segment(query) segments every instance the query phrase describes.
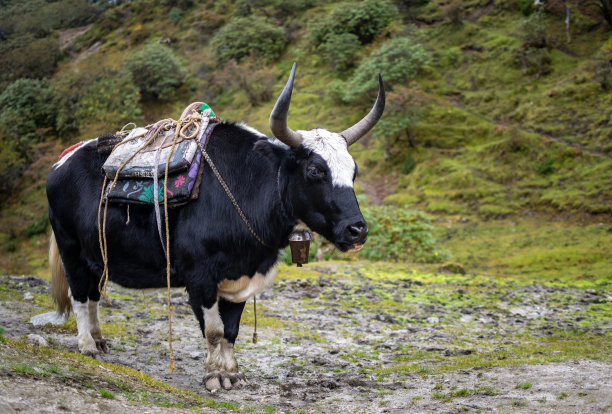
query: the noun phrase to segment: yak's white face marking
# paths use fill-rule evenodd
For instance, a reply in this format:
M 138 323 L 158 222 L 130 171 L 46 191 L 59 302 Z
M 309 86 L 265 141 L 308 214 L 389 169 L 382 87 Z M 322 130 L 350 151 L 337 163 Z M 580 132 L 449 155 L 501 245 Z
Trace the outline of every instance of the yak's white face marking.
M 265 274 L 257 273 L 251 277 L 245 275 L 236 280 L 224 280 L 218 284 L 218 288 L 219 296 L 226 300 L 236 303 L 244 302 L 259 293 L 272 284 L 277 272 L 276 266 L 274 266 Z
M 303 138 L 302 145 L 307 148 L 312 150 L 322 157 L 326 162 L 331 172 L 333 185 L 339 187 L 348 187 L 353 188 L 353 180 L 355 172 L 355 163 L 348 151 L 346 140 L 339 134 L 318 128 L 310 131 L 297 131 Z
M 83 142 L 83 144 L 72 150 L 63 156 L 59 161 L 54 164 L 52 168 L 56 169 L 60 167 L 70 158 L 77 152 L 91 142 L 96 141 L 97 141 L 97 137 L 96 139 L 93 139 Z

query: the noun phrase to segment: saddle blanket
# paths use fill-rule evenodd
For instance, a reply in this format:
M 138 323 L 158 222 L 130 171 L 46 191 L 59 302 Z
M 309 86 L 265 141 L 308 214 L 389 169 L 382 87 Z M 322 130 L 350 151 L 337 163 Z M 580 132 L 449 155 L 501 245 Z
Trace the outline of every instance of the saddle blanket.
M 168 205 L 175 206 L 181 205 L 191 200 L 197 199 L 204 165 L 201 152 L 196 143 L 196 149 L 194 153 L 193 158 L 187 169 L 176 172 L 168 171 L 168 183 L 167 187 Z M 154 182 L 152 177 L 132 177 L 118 179 L 114 187 L 110 189 L 111 183 L 109 182 L 105 194 L 105 199 L 110 203 L 154 204 Z M 158 187 L 158 197 L 159 203 L 163 203 L 164 199 L 164 177 L 165 171 L 159 172 Z M 210 123 L 202 136 L 200 141 L 205 149 L 208 143 L 208 139 L 217 123 Z M 189 141 L 195 143 L 195 139 Z
M 154 126 L 148 130 L 144 128 L 134 128 L 126 138 L 125 142 L 114 149 L 105 162 L 103 168 L 108 179 L 114 179 L 118 171 L 120 178 L 139 177 L 154 177 L 154 170 L 157 169 L 158 176 L 162 176 L 165 172 L 167 158 L 172 148 L 173 139 L 175 132 L 174 128 L 164 129 L 159 132 L 153 142 L 145 147 L 152 134 L 156 133 L 159 127 Z M 176 145 L 168 163 L 168 173 L 187 170 L 191 164 L 195 155 L 197 147 L 195 140 L 180 140 Z M 132 159 L 119 171 L 124 162 L 131 155 Z

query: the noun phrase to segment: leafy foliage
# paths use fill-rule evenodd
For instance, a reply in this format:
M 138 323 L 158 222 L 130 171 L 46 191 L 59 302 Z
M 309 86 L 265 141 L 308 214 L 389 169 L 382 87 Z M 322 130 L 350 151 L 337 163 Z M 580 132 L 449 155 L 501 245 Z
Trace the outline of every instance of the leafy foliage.
M 378 81 L 375 75 L 381 72 L 387 85 L 402 84 L 416 77 L 420 69 L 431 60 L 431 55 L 425 48 L 412 37 L 399 37 L 386 42 L 366 60 L 361 63 L 355 71 L 353 76 L 342 85 L 336 85 L 336 92 L 344 102 L 355 102 L 359 97 L 363 97 L 378 89 Z
M 342 33 L 329 36 L 326 42 L 321 45 L 320 49 L 326 62 L 335 70 L 338 72 L 344 71 L 353 65 L 353 63 L 361 48 L 361 44 L 358 37 L 351 33 Z
M 53 128 L 55 117 L 55 107 L 53 103 L 53 93 L 46 80 L 19 79 L 8 86 L 0 96 L 0 107 L 2 111 L 0 115 L 0 193 L 10 191 L 23 166 L 32 159 L 31 150 L 35 144 L 41 141 L 46 131 Z
M 16 150 L 20 153 L 22 158 L 28 159 L 28 151 L 33 145 L 41 140 L 45 129 L 52 128 L 55 122 L 55 107 L 53 101 L 53 92 L 46 80 L 19 79 L 8 86 L 0 96 L 0 107 L 3 111 L 0 115 L 0 127 L 2 131 L 0 138 L 4 142 L 13 142 L 17 145 Z
M 517 5 L 519 9 L 524 16 L 527 16 L 531 14 L 531 9 L 533 4 L 533 0 L 516 0 Z
M 235 2 L 234 11 L 234 16 L 246 17 L 257 13 L 261 13 L 266 16 L 270 16 L 273 15 L 278 18 L 285 18 L 296 14 L 297 13 L 311 8 L 317 4 L 317 0 L 239 0 Z
M 215 78 L 215 82 L 221 85 L 222 89 L 227 91 L 237 89 L 242 90 L 246 93 L 250 103 L 254 106 L 272 99 L 273 95 L 273 88 L 277 83 L 277 76 L 272 69 L 257 64 L 253 58 L 241 64 L 237 64 L 234 60 L 228 62 Z
M 173 7 L 169 12 L 168 16 L 171 21 L 177 25 L 181 18 L 181 9 L 177 8 L 178 7 Z
M 387 0 L 366 0 L 356 3 L 344 3 L 338 4 L 325 18 L 314 20 L 308 27 L 308 37 L 312 44 L 316 47 L 325 43 L 333 36 L 345 33 L 350 33 L 358 37 L 359 41 L 363 44 L 370 43 L 374 38 L 378 34 L 394 19 L 398 12 L 395 6 Z
M 260 59 L 264 62 L 269 62 L 278 58 L 284 50 L 286 45 L 286 40 L 284 31 L 282 28 L 269 23 L 267 19 L 257 16 L 250 17 L 240 17 L 232 20 L 218 31 L 211 41 L 211 45 L 215 49 L 220 62 L 226 62 L 233 59 L 239 62 L 246 57 L 253 56 Z
M 119 128 L 129 122 L 137 122 L 141 119 L 142 113 L 139 105 L 140 95 L 129 74 L 125 72 L 109 73 L 89 85 L 85 90 L 78 104 L 78 108 L 75 115 L 80 125 L 89 125 L 90 129 L 99 130 L 107 130 L 112 126 Z
M 433 229 L 430 219 L 421 211 L 408 209 L 404 207 L 369 207 L 361 210 L 369 226 L 368 239 L 360 255 L 371 260 L 401 261 L 408 260 L 425 263 L 438 263 L 447 259 L 447 254 L 440 249 L 433 237 Z
M 385 113 L 377 125 L 374 131 L 375 135 L 380 137 L 384 140 L 387 152 L 389 152 L 401 141 L 407 141 L 411 146 L 415 146 L 414 138 L 412 133 L 418 122 L 426 113 L 428 106 L 428 99 L 417 86 L 407 87 L 401 86 L 388 93 L 386 98 Z
M 455 25 L 461 25 L 463 21 L 464 17 L 463 2 L 459 0 L 453 0 L 443 8 L 443 12 L 449 22 Z
M 156 99 L 163 100 L 169 99 L 175 90 L 177 88 L 183 84 L 186 74 L 181 62 L 174 54 L 171 49 L 158 43 L 149 43 L 126 59 L 125 68 L 131 73 L 133 81 L 143 95 Z
M 43 78 L 51 76 L 54 72 L 61 55 L 57 39 L 53 37 L 47 37 L 40 39 L 33 39 L 29 36 L 13 40 L 0 44 L 0 83 L 7 84 L 21 78 Z

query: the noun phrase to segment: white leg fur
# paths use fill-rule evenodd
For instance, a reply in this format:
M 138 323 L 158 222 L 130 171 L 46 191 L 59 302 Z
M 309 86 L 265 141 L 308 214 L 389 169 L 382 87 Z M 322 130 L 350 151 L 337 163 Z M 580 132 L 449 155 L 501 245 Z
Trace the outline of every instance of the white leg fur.
M 88 308 L 89 324 L 89 328 L 91 335 L 95 341 L 101 341 L 102 339 L 100 324 L 98 314 L 98 309 L 99 301 L 88 300 Z
M 79 351 L 84 354 L 92 356 L 98 353 L 95 340 L 93 338 L 90 331 L 90 326 L 89 307 L 88 303 L 82 303 L 71 298 L 72 308 L 74 312 L 77 324 L 78 336 L 77 334 Z
M 206 367 L 208 372 L 221 372 L 238 373 L 237 364 L 234 354 L 234 345 L 228 342 L 224 337 L 224 326 L 218 310 L 218 302 L 209 309 L 204 308 L 205 334 L 208 346 L 208 354 L 206 362 Z

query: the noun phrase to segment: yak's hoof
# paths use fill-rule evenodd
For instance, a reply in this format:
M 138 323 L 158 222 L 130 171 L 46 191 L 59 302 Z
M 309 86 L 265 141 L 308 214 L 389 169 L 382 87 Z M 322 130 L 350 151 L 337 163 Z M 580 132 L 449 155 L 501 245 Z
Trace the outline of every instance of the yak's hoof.
M 97 340 L 95 341 L 97 350 L 102 353 L 109 353 L 109 350 L 106 339 L 100 339 L 102 340 Z
M 245 375 L 241 373 L 232 374 L 225 372 L 214 372 L 208 374 L 204 377 L 203 382 L 207 390 L 213 393 L 221 389 L 229 390 L 233 388 L 237 388 L 246 385 L 247 381 Z
M 86 348 L 88 349 L 84 349 L 80 350 L 80 353 L 86 356 L 93 357 L 91 358 L 96 358 L 96 356 L 101 352 L 96 348 Z

